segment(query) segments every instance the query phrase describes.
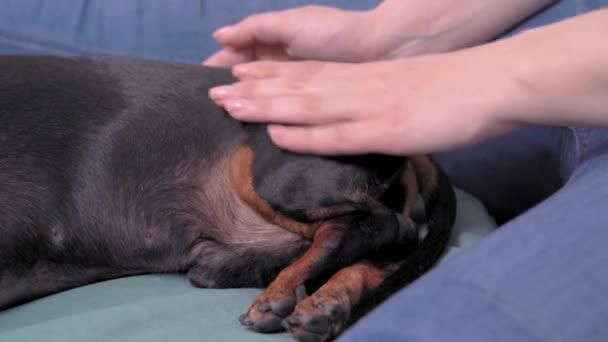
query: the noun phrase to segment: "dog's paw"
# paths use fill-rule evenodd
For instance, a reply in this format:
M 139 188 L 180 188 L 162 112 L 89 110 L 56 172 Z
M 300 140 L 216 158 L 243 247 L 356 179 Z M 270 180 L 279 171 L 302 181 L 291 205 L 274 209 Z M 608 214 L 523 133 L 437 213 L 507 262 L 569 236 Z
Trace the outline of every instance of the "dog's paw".
M 346 289 L 334 289 L 331 293 L 321 290 L 297 304 L 293 314 L 282 321 L 282 326 L 296 339 L 303 342 L 321 342 L 331 340 L 343 331 L 350 317 L 351 311 L 351 304 Z
M 268 289 L 259 296 L 247 312 L 239 317 L 239 321 L 245 326 L 258 332 L 266 333 L 283 331 L 284 330 L 281 324 L 282 321 L 291 314 L 296 306 L 297 302 L 306 297 L 306 291 L 304 285 L 300 285 L 291 293 L 270 288 Z

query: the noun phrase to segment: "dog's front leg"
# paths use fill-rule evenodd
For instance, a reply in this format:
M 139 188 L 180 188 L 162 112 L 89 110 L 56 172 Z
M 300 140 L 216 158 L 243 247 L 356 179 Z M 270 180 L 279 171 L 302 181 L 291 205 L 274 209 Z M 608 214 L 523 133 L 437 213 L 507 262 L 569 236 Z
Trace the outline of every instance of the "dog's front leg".
M 301 341 L 328 341 L 339 335 L 350 323 L 358 307 L 367 300 L 399 264 L 399 262 L 380 264 L 365 260 L 361 260 L 350 266 L 344 268 L 339 271 L 328 281 L 310 296 L 299 302 L 291 315 L 282 322 L 283 326 L 289 331 L 292 336 Z
M 240 319 L 241 323 L 259 332 L 274 332 L 283 330 L 282 321 L 292 313 L 297 303 L 306 297 L 306 282 L 331 275 L 341 268 L 350 265 L 367 253 L 374 252 L 384 245 L 401 241 L 417 241 L 417 231 L 415 225 L 409 221 L 405 223 L 392 212 L 383 207 L 371 213 L 349 215 L 330 220 L 321 225 L 315 234 L 312 245 L 302 257 L 283 270 L 279 274 L 269 286 L 255 301 L 246 314 L 242 315 Z

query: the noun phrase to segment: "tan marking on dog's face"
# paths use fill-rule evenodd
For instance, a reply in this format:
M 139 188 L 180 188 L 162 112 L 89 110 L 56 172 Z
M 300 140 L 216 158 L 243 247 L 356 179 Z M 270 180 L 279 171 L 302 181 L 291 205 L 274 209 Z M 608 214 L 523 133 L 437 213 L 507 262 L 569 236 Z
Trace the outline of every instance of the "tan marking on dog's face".
M 312 239 L 319 225 L 299 222 L 288 217 L 272 209 L 268 202 L 261 198 L 255 191 L 252 180 L 251 167 L 254 155 L 253 150 L 249 147 L 244 145 L 237 148 L 230 160 L 230 165 L 228 166 L 231 185 L 238 197 L 252 209 L 266 220 L 291 232 L 295 233 L 308 239 Z

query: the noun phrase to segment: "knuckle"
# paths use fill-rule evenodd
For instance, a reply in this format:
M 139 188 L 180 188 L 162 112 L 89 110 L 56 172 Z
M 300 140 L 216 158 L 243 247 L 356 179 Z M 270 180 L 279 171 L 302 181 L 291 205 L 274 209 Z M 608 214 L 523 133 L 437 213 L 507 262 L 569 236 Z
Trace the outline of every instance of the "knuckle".
M 255 78 L 266 78 L 273 77 L 279 74 L 280 68 L 278 63 L 273 61 L 263 60 L 253 62 L 249 64 L 250 75 Z
M 341 146 L 342 146 L 347 143 L 348 143 L 349 137 L 348 130 L 344 128 L 342 127 L 344 126 L 338 126 L 333 128 L 333 139 L 335 144 Z
M 271 123 L 275 122 L 274 116 L 276 116 L 272 111 L 272 105 L 267 101 L 262 100 L 260 101 L 255 101 L 255 110 L 252 115 L 255 119 L 257 121 L 261 123 Z
M 331 127 L 325 130 L 325 139 L 320 139 L 325 146 L 329 149 L 336 150 L 334 151 L 342 150 L 347 142 L 347 135 L 344 129 L 339 126 Z
M 318 118 L 322 110 L 322 104 L 321 97 L 317 95 L 308 95 L 303 98 L 301 106 L 303 114 L 311 118 Z
M 253 98 L 257 96 L 258 94 L 257 88 L 255 84 L 255 82 L 249 81 L 241 81 L 234 86 L 235 88 L 235 96 L 238 97 Z
M 322 62 L 316 61 L 303 61 L 301 65 L 304 70 L 310 72 L 318 71 L 322 68 L 324 64 Z
M 284 85 L 285 89 L 288 93 L 295 94 L 300 93 L 302 90 L 302 82 L 298 80 L 292 79 L 288 79 Z

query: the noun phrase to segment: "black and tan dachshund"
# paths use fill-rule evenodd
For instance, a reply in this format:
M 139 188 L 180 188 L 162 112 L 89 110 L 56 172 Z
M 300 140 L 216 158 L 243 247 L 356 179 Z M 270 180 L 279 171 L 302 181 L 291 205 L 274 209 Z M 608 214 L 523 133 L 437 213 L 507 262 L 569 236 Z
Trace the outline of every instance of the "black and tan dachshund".
M 267 287 L 240 320 L 243 325 L 260 332 L 289 331 L 296 339 L 308 341 L 331 340 L 381 301 L 431 268 L 446 247 L 455 215 L 455 197 L 449 181 L 429 156 L 407 158 L 377 155 L 326 157 L 288 153 L 271 144 L 264 125 L 236 122 L 206 96 L 210 87 L 234 82 L 229 70 L 122 58 L 86 58 L 27 56 L 0 57 L 0 310 L 54 293 L 102 280 L 138 274 L 184 272 L 195 286 L 214 288 L 243 287 Z M 426 236 L 409 215 L 418 194 L 424 199 L 428 229 Z

